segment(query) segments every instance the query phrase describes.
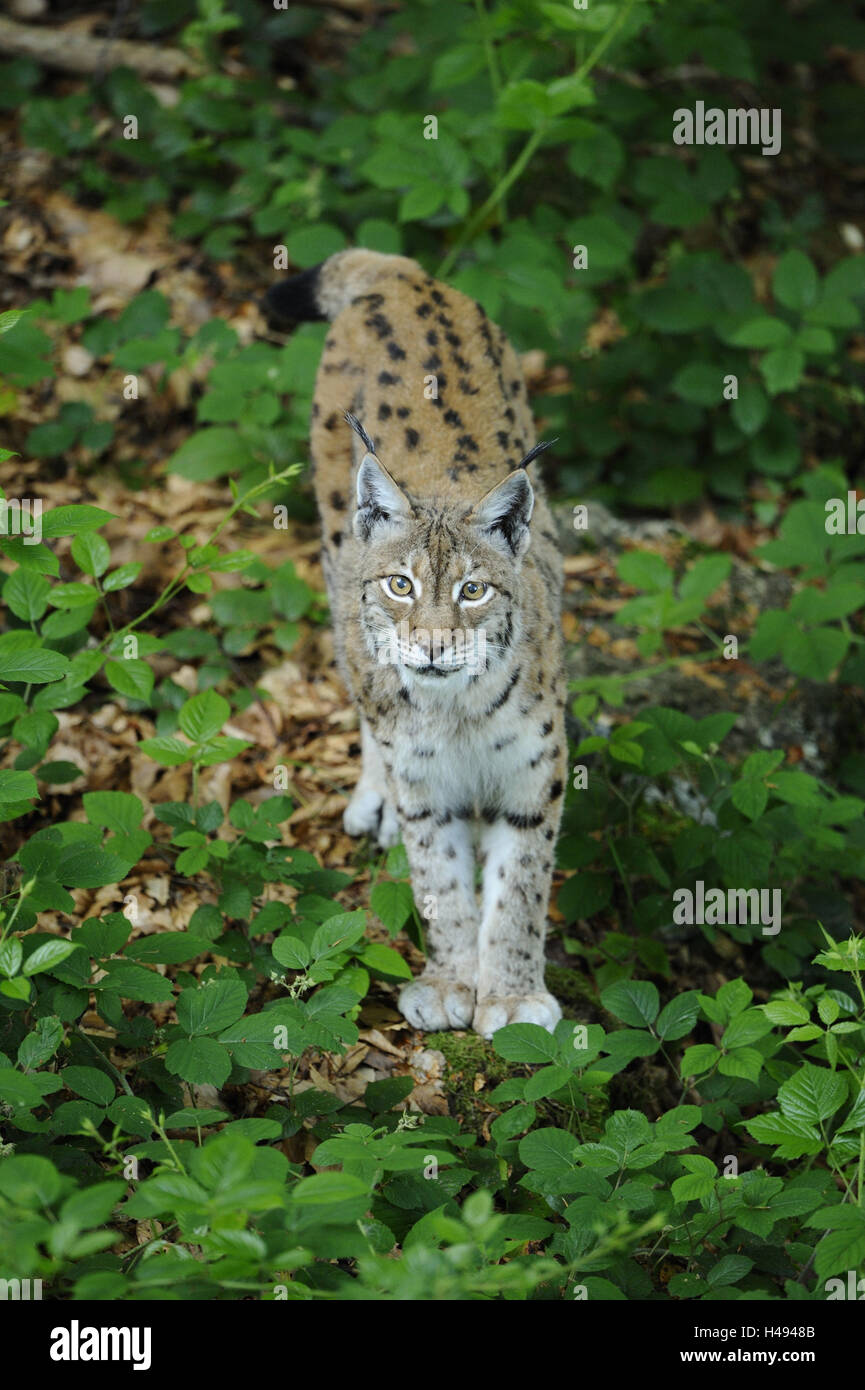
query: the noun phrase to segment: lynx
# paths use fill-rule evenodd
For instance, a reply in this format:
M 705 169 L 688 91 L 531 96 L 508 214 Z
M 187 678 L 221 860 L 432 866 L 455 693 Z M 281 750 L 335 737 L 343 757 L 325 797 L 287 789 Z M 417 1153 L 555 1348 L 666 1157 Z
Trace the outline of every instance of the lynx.
M 538 480 L 530 481 L 527 467 L 545 445 L 537 445 L 520 363 L 504 334 L 472 299 L 436 281 L 408 258 L 353 248 L 271 288 L 267 304 L 281 320 L 332 319 L 317 377 L 310 432 L 314 480 L 324 533 L 323 566 L 331 603 L 338 663 L 360 715 L 362 772 L 343 819 L 349 835 L 371 834 L 385 847 L 403 837 L 415 898 L 426 923 L 427 967 L 399 996 L 403 1017 L 420 1031 L 472 1027 L 486 1038 L 507 1023 L 528 1021 L 552 1030 L 562 1012 L 543 984 L 546 917 L 566 767 L 565 691 L 560 632 L 561 563 L 550 509 Z M 476 862 L 482 866 L 482 888 L 476 889 Z

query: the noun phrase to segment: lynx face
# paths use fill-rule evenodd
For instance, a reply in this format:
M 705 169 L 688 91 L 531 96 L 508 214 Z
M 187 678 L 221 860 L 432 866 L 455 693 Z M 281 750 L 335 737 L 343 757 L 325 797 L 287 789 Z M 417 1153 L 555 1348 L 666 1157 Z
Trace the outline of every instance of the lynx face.
M 369 653 L 379 664 L 394 663 L 406 688 L 440 687 L 443 699 L 494 676 L 508 659 L 521 631 L 521 558 L 528 547 L 533 495 L 525 473 L 516 472 L 469 509 L 464 505 L 425 505 L 411 501 L 373 455 L 367 454 L 359 469 L 354 533 L 360 543 L 359 592 L 364 636 Z

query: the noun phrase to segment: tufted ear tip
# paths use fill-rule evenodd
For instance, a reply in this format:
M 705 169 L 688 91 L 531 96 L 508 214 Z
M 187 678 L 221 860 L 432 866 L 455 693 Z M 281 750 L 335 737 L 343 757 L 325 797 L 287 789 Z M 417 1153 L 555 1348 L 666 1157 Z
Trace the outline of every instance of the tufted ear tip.
M 354 520 L 354 533 L 359 539 L 367 540 L 378 525 L 400 523 L 410 518 L 413 513 L 411 503 L 387 470 L 371 451 L 363 456 L 358 469 L 356 486 L 357 508 Z
M 530 537 L 529 527 L 534 505 L 534 493 L 525 469 L 520 467 L 510 474 L 483 497 L 472 510 L 471 520 L 492 542 L 503 540 L 514 555 L 520 555 L 527 549 Z

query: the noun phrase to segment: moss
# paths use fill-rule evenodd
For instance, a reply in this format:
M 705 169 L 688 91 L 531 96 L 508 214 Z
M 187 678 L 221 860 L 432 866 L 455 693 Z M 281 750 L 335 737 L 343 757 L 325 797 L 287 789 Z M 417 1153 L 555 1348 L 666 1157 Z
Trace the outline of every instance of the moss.
M 497 1106 L 490 1103 L 488 1094 L 509 1077 L 525 1078 L 535 1069 L 523 1064 L 506 1061 L 497 1055 L 492 1044 L 473 1032 L 443 1032 L 427 1034 L 425 1042 L 428 1047 L 439 1050 L 446 1059 L 444 1082 L 451 1113 L 465 1129 L 481 1135 L 496 1116 L 511 1107 L 512 1101 Z M 583 1141 L 593 1141 L 602 1130 L 610 1109 L 606 1091 L 586 1096 L 587 1110 L 579 1112 Z M 542 1100 L 538 1102 L 536 1126 L 568 1127 L 568 1118 L 560 1106 Z M 485 1085 L 476 1091 L 475 1086 L 477 1077 L 483 1077 Z M 564 968 L 562 975 L 580 975 Z M 548 973 L 547 984 L 553 989 Z
M 576 1018 L 581 1022 L 599 1022 L 602 1011 L 599 1004 L 597 992 L 591 981 L 580 971 L 570 967 L 548 963 L 545 972 L 545 982 L 548 989 L 558 1000 L 562 1007 L 565 1017 Z
M 425 1039 L 426 1045 L 441 1052 L 445 1058 L 445 1086 L 451 1112 L 466 1128 L 479 1133 L 486 1123 L 494 1119 L 500 1110 L 490 1104 L 487 1098 L 490 1092 L 509 1076 L 523 1076 L 527 1074 L 527 1067 L 505 1061 L 497 1055 L 491 1043 L 473 1032 L 442 1032 L 428 1034 Z M 475 1090 L 476 1079 L 479 1075 L 486 1080 L 482 1089 Z

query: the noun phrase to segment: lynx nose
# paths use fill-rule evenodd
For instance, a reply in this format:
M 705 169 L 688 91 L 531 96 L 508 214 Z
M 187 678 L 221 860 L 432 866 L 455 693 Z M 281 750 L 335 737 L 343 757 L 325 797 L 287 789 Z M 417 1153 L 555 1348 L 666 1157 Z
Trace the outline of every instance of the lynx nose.
M 411 635 L 412 643 L 416 651 L 423 655 L 429 664 L 437 667 L 450 668 L 455 664 L 457 656 L 453 633 L 449 630 L 435 629 L 431 631 L 423 628 L 416 628 Z

